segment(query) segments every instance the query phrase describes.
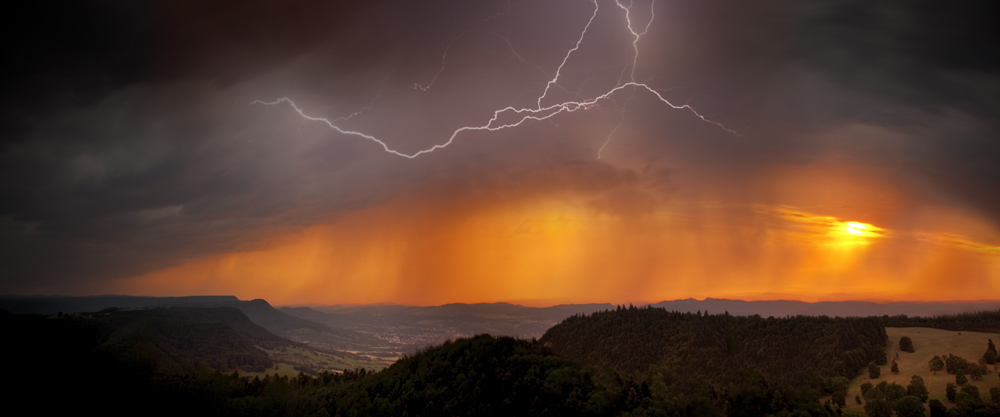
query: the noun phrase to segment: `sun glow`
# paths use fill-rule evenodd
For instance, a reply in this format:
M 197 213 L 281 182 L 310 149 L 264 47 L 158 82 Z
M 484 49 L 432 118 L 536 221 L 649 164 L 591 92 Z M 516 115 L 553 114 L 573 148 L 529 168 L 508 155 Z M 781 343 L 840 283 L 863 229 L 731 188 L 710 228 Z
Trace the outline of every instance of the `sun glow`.
M 845 231 L 850 234 L 856 235 L 863 236 L 868 229 L 870 225 L 862 223 L 856 222 L 848 222 L 847 227 L 846 225 Z
M 845 222 L 841 221 L 834 221 L 828 235 L 834 239 L 834 243 L 839 244 L 869 244 L 874 239 L 880 238 L 885 236 L 886 230 L 867 223 L 852 221 Z
M 784 201 L 811 190 L 840 190 L 834 194 L 850 196 L 855 206 L 837 205 L 833 197 L 797 198 L 796 205 L 720 203 L 710 204 L 678 197 L 652 206 L 628 193 L 601 194 L 595 191 L 557 193 L 515 180 L 494 191 L 471 195 L 448 188 L 428 189 L 275 236 L 257 247 L 200 259 L 123 281 L 104 291 L 179 296 L 192 293 L 232 293 L 242 298 L 264 298 L 273 303 L 397 303 L 417 305 L 512 301 L 537 305 L 589 302 L 655 301 L 693 297 L 825 301 L 862 298 L 884 300 L 969 300 L 1000 292 L 1000 241 L 980 232 L 991 225 L 977 217 L 960 217 L 943 210 L 929 211 L 905 223 L 894 208 L 906 206 L 892 197 L 892 187 L 846 188 L 863 182 L 820 178 L 779 193 Z M 975 283 L 974 287 L 952 285 L 956 276 Z M 807 177 L 783 173 L 782 179 Z

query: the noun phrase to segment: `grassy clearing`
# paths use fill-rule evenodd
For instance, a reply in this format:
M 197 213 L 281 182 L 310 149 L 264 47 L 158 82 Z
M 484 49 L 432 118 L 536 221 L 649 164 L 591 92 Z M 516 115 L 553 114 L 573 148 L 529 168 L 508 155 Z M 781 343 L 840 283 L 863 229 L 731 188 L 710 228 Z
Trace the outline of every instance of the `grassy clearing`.
M 361 368 L 378 371 L 387 368 L 391 363 L 386 361 L 370 360 L 361 360 L 332 355 L 298 347 L 286 347 L 277 349 L 264 349 L 267 354 L 276 365 L 262 372 L 239 372 L 243 376 L 260 376 L 277 374 L 292 377 L 297 376 L 300 372 L 296 367 L 303 369 L 307 367 L 319 372 L 328 371 L 334 372 Z
M 273 375 L 276 373 L 282 376 L 287 376 L 291 378 L 295 377 L 301 372 L 294 369 L 294 365 L 286 363 L 282 363 L 278 362 L 275 367 L 268 368 L 263 372 L 253 372 L 239 371 L 240 376 L 246 376 L 252 378 L 256 376 L 259 377 L 263 377 L 266 375 Z
M 318 370 L 348 370 L 362 368 L 369 370 L 380 370 L 390 366 L 389 362 L 373 360 L 356 359 L 318 352 L 313 350 L 296 347 L 287 347 L 282 350 L 265 350 L 274 361 L 283 362 L 294 364 L 300 364 L 312 366 Z
M 948 402 L 945 394 L 946 384 L 955 381 L 955 376 L 942 371 L 934 375 L 929 369 L 928 363 L 935 355 L 946 357 L 950 353 L 964 358 L 973 363 L 978 362 L 986 350 L 988 339 L 993 339 L 995 344 L 1000 344 L 1000 333 L 960 332 L 926 328 L 885 328 L 889 338 L 886 349 L 889 363 L 881 367 L 880 378 L 870 379 L 867 370 L 852 381 L 848 392 L 846 409 L 864 414 L 863 406 L 856 403 L 855 396 L 860 394 L 860 385 L 866 382 L 876 385 L 882 381 L 894 382 L 904 386 L 908 385 L 913 375 L 922 377 L 930 393 L 930 398 L 939 400 L 949 407 L 953 404 Z M 970 379 L 969 383 L 978 387 L 985 401 L 989 399 L 989 388 L 1000 386 L 997 365 L 987 365 L 989 372 L 980 382 Z M 912 338 L 915 353 L 899 351 L 898 344 L 902 335 Z M 891 362 L 895 357 L 899 370 L 899 374 L 892 374 L 890 370 Z

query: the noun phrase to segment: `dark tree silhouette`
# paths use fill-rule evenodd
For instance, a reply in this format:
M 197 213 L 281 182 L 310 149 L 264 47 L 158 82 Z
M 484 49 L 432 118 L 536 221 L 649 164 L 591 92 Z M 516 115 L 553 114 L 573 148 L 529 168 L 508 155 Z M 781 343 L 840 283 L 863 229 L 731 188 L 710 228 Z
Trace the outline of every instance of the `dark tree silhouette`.
M 896 417 L 925 417 L 926 415 L 924 407 L 921 400 L 914 396 L 905 396 L 897 401 L 895 405 Z
M 943 403 L 936 399 L 929 400 L 930 417 L 947 417 L 947 408 Z
M 963 374 L 960 373 L 956 375 L 956 383 L 958 386 L 962 386 L 968 383 L 968 378 Z
M 929 367 L 931 371 L 935 374 L 945 368 L 945 364 L 943 360 L 942 360 L 940 356 L 935 355 L 929 362 Z
M 877 389 L 873 389 L 868 397 L 866 397 L 864 408 L 869 417 L 891 417 L 892 409 L 889 403 L 882 392 Z
M 907 336 L 902 336 L 899 341 L 899 350 L 912 353 L 914 352 L 914 347 L 911 338 Z
M 880 376 L 880 369 L 878 365 L 874 363 L 870 363 L 868 366 L 868 370 L 870 378 L 872 379 L 879 378 Z
M 968 373 L 967 369 L 969 368 L 970 364 L 967 360 L 958 356 L 951 354 L 945 359 L 945 368 L 947 373 L 953 374 Z
M 971 399 L 977 402 L 981 401 L 980 393 L 978 387 L 971 385 L 964 385 L 960 390 L 956 398 L 960 402 L 963 395 L 967 398 Z
M 971 378 L 975 380 L 982 380 L 982 377 L 988 373 L 987 369 L 984 365 L 978 364 L 972 364 L 967 369 Z
M 988 339 L 988 346 L 986 351 L 983 356 L 983 361 L 987 364 L 995 364 L 1000 362 L 1000 355 L 997 350 L 992 340 L 993 339 Z
M 918 398 L 923 402 L 928 401 L 929 393 L 926 387 L 923 379 L 919 376 L 913 375 L 910 383 L 907 387 L 907 395 L 914 396 Z

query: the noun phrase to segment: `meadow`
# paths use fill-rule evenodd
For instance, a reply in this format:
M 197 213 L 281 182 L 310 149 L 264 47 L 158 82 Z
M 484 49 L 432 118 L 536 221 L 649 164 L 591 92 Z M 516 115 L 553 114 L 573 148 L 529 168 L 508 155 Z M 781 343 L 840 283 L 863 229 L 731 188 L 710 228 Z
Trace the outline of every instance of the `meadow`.
M 861 393 L 860 386 L 866 382 L 876 385 L 881 382 L 895 383 L 905 386 L 909 384 L 912 376 L 917 375 L 923 378 L 930 394 L 929 399 L 938 399 L 948 407 L 952 404 L 947 400 L 945 390 L 948 382 L 955 383 L 955 376 L 942 371 L 935 373 L 930 371 L 929 362 L 935 355 L 945 357 L 951 354 L 964 358 L 971 362 L 976 363 L 981 359 L 987 348 L 988 340 L 992 339 L 994 343 L 1000 343 L 1000 333 L 991 333 L 944 330 L 920 327 L 899 328 L 887 327 L 886 332 L 889 338 L 886 348 L 888 363 L 880 367 L 880 378 L 870 378 L 867 370 L 852 380 L 848 392 L 846 410 L 864 415 L 863 404 L 859 405 L 854 398 Z M 980 380 L 969 379 L 969 384 L 977 386 L 984 400 L 989 400 L 989 388 L 1000 386 L 997 365 L 987 365 L 989 373 Z M 899 341 L 904 335 L 913 339 L 914 353 L 899 350 Z M 899 374 L 893 374 L 890 369 L 893 358 L 897 363 Z

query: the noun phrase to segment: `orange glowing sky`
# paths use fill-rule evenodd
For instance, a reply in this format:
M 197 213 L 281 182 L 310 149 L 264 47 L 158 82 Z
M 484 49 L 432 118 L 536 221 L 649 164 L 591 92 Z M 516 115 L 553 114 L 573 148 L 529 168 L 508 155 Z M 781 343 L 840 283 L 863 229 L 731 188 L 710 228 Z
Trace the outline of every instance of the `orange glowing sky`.
M 230 295 L 280 304 L 512 302 L 540 306 L 561 303 L 637 303 L 693 298 L 910 301 L 1000 300 L 1000 65 L 992 51 L 1000 38 L 990 6 L 968 5 L 949 13 L 909 3 L 633 1 L 404 1 L 376 2 L 246 2 L 237 12 L 208 1 L 164 2 L 163 8 L 118 1 L 57 16 L 41 5 L 23 16 L 41 22 L 10 51 L 16 63 L 0 81 L 8 97 L 0 108 L 0 295 Z
M 276 304 L 317 303 L 394 303 L 418 305 L 511 301 L 532 305 L 589 302 L 648 302 L 684 298 L 795 299 L 809 301 L 856 299 L 890 300 L 994 300 L 1000 292 L 1000 245 L 987 222 L 968 213 L 944 207 L 912 206 L 876 169 L 827 164 L 803 166 L 774 166 L 770 174 L 746 186 L 754 201 L 730 202 L 712 199 L 710 191 L 685 200 L 680 197 L 653 201 L 646 212 L 608 209 L 603 196 L 578 193 L 552 195 L 531 191 L 531 184 L 510 184 L 504 197 L 459 198 L 444 191 L 424 190 L 301 229 L 275 236 L 250 249 L 195 260 L 113 284 L 117 292 L 164 295 L 234 294 L 242 298 L 264 298 Z

